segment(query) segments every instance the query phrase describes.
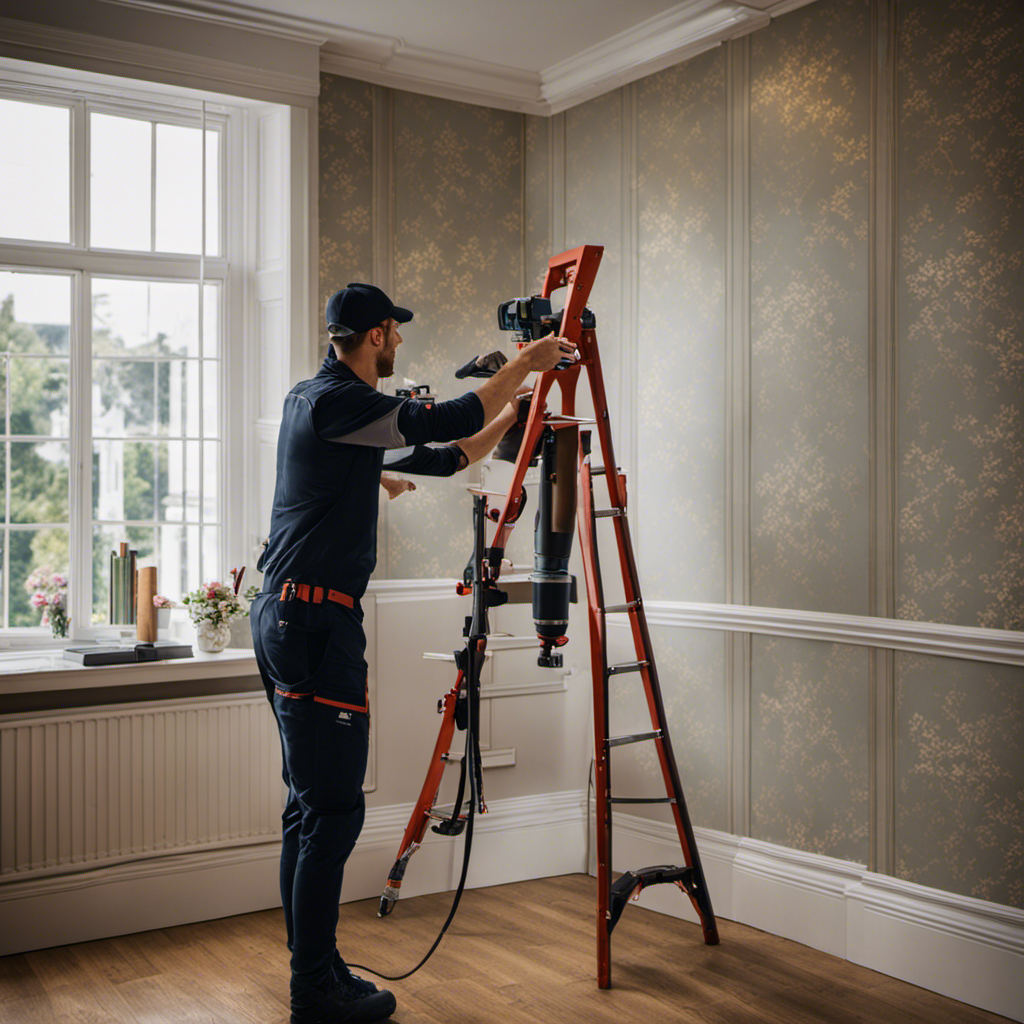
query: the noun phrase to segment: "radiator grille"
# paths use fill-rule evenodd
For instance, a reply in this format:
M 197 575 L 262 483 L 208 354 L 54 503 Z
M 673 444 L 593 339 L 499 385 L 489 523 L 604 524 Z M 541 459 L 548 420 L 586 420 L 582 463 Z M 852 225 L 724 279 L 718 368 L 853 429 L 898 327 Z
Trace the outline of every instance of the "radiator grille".
M 0 877 L 45 875 L 164 854 L 264 840 L 279 833 L 284 790 L 281 780 L 279 740 L 271 711 L 263 696 L 239 698 L 209 698 L 118 707 L 11 717 L 0 723 Z

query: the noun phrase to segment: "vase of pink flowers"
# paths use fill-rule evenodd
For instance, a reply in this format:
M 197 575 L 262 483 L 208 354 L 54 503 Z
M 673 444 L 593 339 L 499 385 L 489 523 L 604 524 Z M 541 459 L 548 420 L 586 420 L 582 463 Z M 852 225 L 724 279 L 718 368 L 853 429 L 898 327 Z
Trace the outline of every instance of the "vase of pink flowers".
M 67 613 L 67 597 L 68 579 L 65 573 L 53 571 L 50 567 L 44 566 L 34 571 L 25 581 L 25 589 L 30 594 L 29 602 L 33 607 L 42 611 L 41 625 L 50 625 L 54 638 L 67 638 L 70 622 Z
M 153 603 L 156 610 L 158 631 L 165 631 L 170 627 L 171 610 L 176 606 L 174 601 L 161 594 L 156 594 L 153 598 Z
M 189 616 L 196 628 L 197 636 L 197 645 L 201 651 L 212 653 L 222 651 L 227 645 L 230 638 L 230 623 L 234 618 L 248 615 L 248 609 L 241 601 L 231 585 L 214 581 L 204 584 L 184 597 L 182 602 L 188 606 Z

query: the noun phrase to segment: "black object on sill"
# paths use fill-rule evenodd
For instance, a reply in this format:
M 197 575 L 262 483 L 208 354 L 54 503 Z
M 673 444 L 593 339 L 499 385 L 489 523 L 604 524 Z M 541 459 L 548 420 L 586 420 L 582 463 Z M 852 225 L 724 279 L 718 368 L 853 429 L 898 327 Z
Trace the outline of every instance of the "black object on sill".
M 88 666 L 146 662 L 182 658 L 191 658 L 193 654 L 192 645 L 173 641 L 158 641 L 154 643 L 139 643 L 132 645 L 94 645 L 66 648 L 63 655 L 67 659 Z

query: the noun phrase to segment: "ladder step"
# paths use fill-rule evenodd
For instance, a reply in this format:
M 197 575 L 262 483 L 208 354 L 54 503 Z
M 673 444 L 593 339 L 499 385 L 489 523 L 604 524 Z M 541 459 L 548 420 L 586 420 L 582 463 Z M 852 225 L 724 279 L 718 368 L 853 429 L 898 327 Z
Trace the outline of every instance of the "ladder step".
M 661 730 L 656 731 L 612 737 L 607 738 L 605 742 L 609 748 L 624 745 L 652 740 L 662 738 L 663 734 Z
M 649 660 L 638 661 L 620 664 L 608 667 L 607 674 L 611 676 L 628 672 L 632 672 L 639 671 L 649 666 Z
M 676 804 L 675 797 L 646 798 L 630 797 L 609 797 L 609 802 L 615 804 Z
M 624 517 L 626 513 L 624 508 L 614 507 L 606 509 L 595 509 L 593 514 L 595 518 L 618 517 Z
M 640 605 L 640 600 L 638 599 L 625 604 L 608 606 L 604 610 L 604 614 L 612 614 L 626 612 L 630 611 Z

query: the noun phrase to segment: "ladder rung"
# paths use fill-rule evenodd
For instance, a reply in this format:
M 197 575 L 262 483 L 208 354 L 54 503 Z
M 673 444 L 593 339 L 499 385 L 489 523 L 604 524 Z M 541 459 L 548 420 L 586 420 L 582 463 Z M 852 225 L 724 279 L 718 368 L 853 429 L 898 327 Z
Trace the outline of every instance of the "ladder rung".
M 640 599 L 620 605 L 615 605 L 609 606 L 604 609 L 604 614 L 612 614 L 626 612 L 630 611 L 640 605 Z
M 608 747 L 612 747 L 662 738 L 662 730 L 657 730 L 651 732 L 632 734 L 615 737 L 610 737 L 605 740 Z
M 578 417 L 561 414 L 546 416 L 543 421 L 547 425 L 581 425 L 594 424 L 598 421 L 594 418 Z
M 603 518 L 610 517 L 625 516 L 625 509 L 616 507 L 605 509 L 595 509 L 593 514 L 595 518 Z
M 674 797 L 647 798 L 631 797 L 609 797 L 609 802 L 620 804 L 673 804 L 677 802 Z
M 649 661 L 645 660 L 620 664 L 608 667 L 606 673 L 610 676 L 628 672 L 632 672 L 639 671 L 649 666 Z
M 426 812 L 426 817 L 433 820 L 446 821 L 451 819 L 451 814 L 440 813 L 433 811 Z M 460 814 L 456 820 L 462 821 L 466 820 L 466 814 Z

